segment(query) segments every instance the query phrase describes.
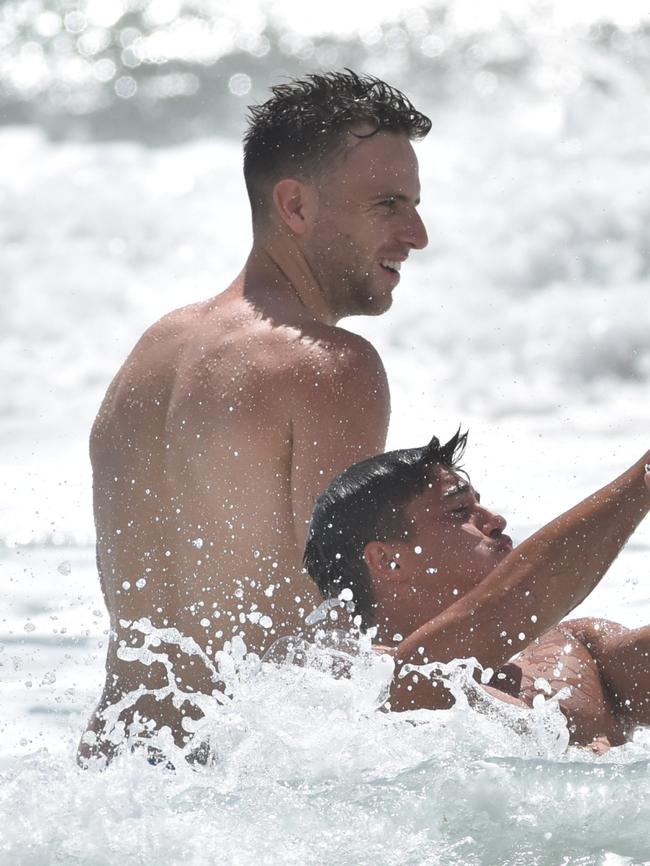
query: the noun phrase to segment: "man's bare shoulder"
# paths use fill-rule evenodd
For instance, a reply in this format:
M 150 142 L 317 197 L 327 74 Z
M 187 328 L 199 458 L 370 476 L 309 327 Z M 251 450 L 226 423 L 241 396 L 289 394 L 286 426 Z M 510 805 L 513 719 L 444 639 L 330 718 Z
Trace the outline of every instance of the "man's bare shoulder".
M 333 382 L 352 375 L 385 383 L 385 371 L 378 353 L 366 339 L 343 328 L 294 317 L 284 321 L 257 315 L 245 304 L 234 302 L 219 303 L 218 297 L 217 302 L 205 307 L 186 308 L 160 321 L 148 338 L 156 341 L 163 329 L 172 331 L 179 326 L 178 315 L 183 326 L 192 325 L 192 338 L 185 350 L 185 358 L 192 367 L 217 380 L 223 375 L 223 363 L 226 359 L 241 381 L 248 378 L 247 370 L 295 388 L 302 383 L 311 387 L 316 380 Z
M 149 370 L 176 357 L 188 339 L 188 335 L 201 317 L 202 304 L 193 304 L 171 311 L 146 328 L 133 347 L 116 376 L 118 382 L 123 379 L 139 376 L 141 369 Z
M 187 305 L 168 312 L 146 329 L 136 344 L 132 353 L 133 356 L 149 355 L 152 349 L 159 347 L 163 349 L 171 349 L 185 344 L 204 318 L 208 302 L 200 302 Z
M 299 358 L 300 362 L 297 372 L 303 376 L 307 384 L 313 384 L 314 378 L 332 383 L 347 380 L 352 376 L 361 384 L 370 380 L 376 383 L 386 383 L 386 374 L 382 361 L 377 351 L 368 340 L 341 327 L 316 324 L 304 328 L 299 341 L 300 347 Z
M 103 412 L 110 412 L 124 403 L 140 400 L 143 389 L 148 397 L 155 390 L 172 413 L 178 410 L 186 413 L 201 400 L 204 408 L 215 406 L 234 395 L 240 400 L 249 392 L 258 407 L 266 398 L 276 400 L 281 397 L 284 409 L 292 415 L 304 410 L 305 400 L 319 393 L 321 405 L 342 400 L 366 403 L 374 401 L 387 408 L 389 400 L 386 374 L 378 353 L 366 339 L 343 328 L 297 318 L 282 321 L 256 314 L 251 307 L 227 291 L 213 299 L 186 306 L 166 314 L 144 332 L 110 387 Z

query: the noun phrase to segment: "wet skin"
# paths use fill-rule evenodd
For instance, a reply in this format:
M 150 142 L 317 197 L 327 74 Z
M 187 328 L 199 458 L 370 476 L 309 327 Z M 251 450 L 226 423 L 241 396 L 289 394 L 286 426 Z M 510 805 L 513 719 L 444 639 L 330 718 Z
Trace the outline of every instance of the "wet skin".
M 157 628 L 174 627 L 211 655 L 235 634 L 242 634 L 250 651 L 262 653 L 279 635 L 300 632 L 304 616 L 318 601 L 311 581 L 300 569 L 307 523 L 316 497 L 333 477 L 351 463 L 384 449 L 390 398 L 385 373 L 377 353 L 367 341 L 335 325 L 341 316 L 352 313 L 379 314 L 387 310 L 399 278 L 391 266 L 428 242 L 416 208 L 420 192 L 417 161 L 406 136 L 382 133 L 363 140 L 351 136 L 320 187 L 289 178 L 275 185 L 270 221 L 258 234 L 244 271 L 227 290 L 214 298 L 168 314 L 145 333 L 111 383 L 92 430 L 91 440 L 98 569 L 111 623 L 105 688 L 80 751 L 82 758 L 111 750 L 101 743 L 104 708 L 139 686 L 155 691 L 168 683 L 163 664 L 146 665 L 120 660 L 120 647 L 138 647 L 143 637 L 130 625 L 144 616 Z M 210 693 L 216 687 L 208 666 L 163 643 L 157 651 L 172 653 L 179 688 Z M 135 709 L 182 737 L 181 712 L 151 696 L 140 699 Z
M 650 475 L 645 469 L 646 457 L 614 483 L 539 531 L 550 550 L 540 552 L 525 543 L 514 550 L 505 530 L 506 519 L 483 506 L 477 493 L 463 476 L 441 466 L 433 469 L 428 487 L 403 508 L 409 535 L 399 542 L 370 542 L 364 556 L 373 580 L 379 641 L 384 645 L 394 641 L 394 634 L 410 635 L 393 654 L 402 661 L 449 661 L 457 657 L 475 656 L 486 666 L 498 669 L 490 684 L 493 695 L 530 707 L 536 694 L 545 694 L 538 681 L 544 678 L 554 693 L 570 685 L 571 695 L 559 703 L 567 718 L 572 743 L 600 747 L 623 743 L 635 726 L 650 723 L 650 626 L 632 630 L 605 620 L 583 619 L 558 623 L 552 600 L 552 584 L 540 594 L 538 581 L 513 583 L 514 592 L 503 594 L 501 611 L 492 604 L 499 594 L 498 574 L 517 567 L 517 558 L 539 570 L 541 577 L 556 570 L 554 556 L 565 565 L 571 554 L 571 516 L 576 510 L 582 526 L 591 515 L 592 528 L 575 537 L 581 553 L 572 567 L 578 577 L 581 559 L 589 567 L 584 545 L 590 543 L 612 548 L 597 566 L 599 575 L 650 507 Z M 409 676 L 393 691 L 395 709 L 449 705 L 451 697 L 425 683 L 408 691 Z M 473 598 L 462 641 L 442 636 L 454 628 L 454 611 L 464 616 L 463 601 Z M 630 511 L 626 522 L 616 525 L 616 499 L 621 509 Z M 411 648 L 419 644 L 427 649 L 418 659 Z M 501 648 L 494 648 L 494 631 L 503 636 Z M 553 554 L 549 538 L 560 542 L 557 554 Z M 566 552 L 562 552 L 562 532 L 567 533 Z M 567 605 L 566 614 L 581 599 Z M 502 665 L 518 649 L 510 664 Z

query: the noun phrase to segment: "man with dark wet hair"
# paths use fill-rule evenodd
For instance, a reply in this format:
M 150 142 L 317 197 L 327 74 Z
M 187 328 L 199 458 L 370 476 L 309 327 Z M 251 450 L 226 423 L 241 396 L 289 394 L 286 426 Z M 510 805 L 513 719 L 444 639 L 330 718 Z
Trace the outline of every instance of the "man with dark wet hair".
M 436 437 L 425 447 L 385 453 L 355 464 L 336 478 L 319 498 L 311 520 L 304 562 L 325 598 L 337 598 L 346 589 L 363 627 L 375 626 L 379 643 L 391 647 L 399 672 L 405 664 L 418 665 L 474 657 L 485 667 L 497 671 L 486 690 L 505 701 L 531 707 L 535 696 L 571 686 L 571 695 L 559 703 L 569 722 L 571 741 L 598 750 L 624 742 L 635 726 L 650 724 L 650 626 L 631 630 L 610 621 L 587 618 L 561 622 L 597 584 L 650 508 L 650 452 L 619 477 L 515 547 L 505 533 L 506 519 L 485 507 L 460 464 L 467 437 L 458 433 L 443 446 Z M 417 673 L 394 678 L 391 697 L 392 709 L 446 708 L 452 701 L 450 693 Z
M 384 448 L 389 414 L 389 395 L 385 372 L 376 351 L 366 340 L 336 325 L 342 317 L 355 314 L 379 315 L 389 309 L 402 262 L 428 242 L 418 211 L 420 192 L 417 160 L 410 141 L 426 135 L 431 124 L 401 93 L 378 79 L 349 72 L 310 76 L 275 87 L 268 102 L 252 108 L 245 144 L 245 176 L 253 212 L 253 247 L 241 275 L 220 295 L 168 314 L 144 334 L 108 389 L 91 434 L 98 569 L 111 621 L 106 686 L 82 742 L 81 757 L 105 752 L 103 711 L 126 693 L 141 689 L 135 711 L 159 724 L 169 724 L 181 742 L 183 709 L 160 697 L 167 681 L 163 663 L 141 664 L 128 660 L 143 638 L 135 622 L 145 616 L 155 628 L 177 629 L 210 656 L 231 636 L 242 633 L 250 650 L 261 652 L 280 634 L 298 631 L 315 598 L 312 583 L 300 568 L 308 520 L 316 497 L 342 468 Z M 176 649 L 172 655 L 179 689 L 210 692 L 214 686 L 203 664 Z
M 303 181 L 322 183 L 327 170 L 336 170 L 337 158 L 343 155 L 348 144 L 347 133 L 352 132 L 354 139 L 369 139 L 381 131 L 406 135 L 409 140 L 423 139 L 431 129 L 431 121 L 415 109 L 402 93 L 379 79 L 357 75 L 349 71 L 310 76 L 303 80 L 272 87 L 274 97 L 261 105 L 250 107 L 250 125 L 244 137 L 244 175 L 250 202 L 254 225 L 263 223 L 272 214 L 273 188 L 281 178 L 299 175 Z

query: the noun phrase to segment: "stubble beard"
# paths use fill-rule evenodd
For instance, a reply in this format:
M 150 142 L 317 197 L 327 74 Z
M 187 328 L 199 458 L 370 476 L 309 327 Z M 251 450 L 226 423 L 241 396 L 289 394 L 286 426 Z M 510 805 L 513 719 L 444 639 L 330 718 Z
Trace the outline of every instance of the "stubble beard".
M 315 258 L 318 279 L 328 296 L 336 314 L 341 318 L 356 315 L 378 316 L 387 311 L 392 303 L 392 295 L 390 291 L 380 292 L 373 274 L 369 268 L 375 267 L 371 262 L 365 269 L 358 264 L 359 260 L 363 259 L 363 255 L 350 239 L 343 235 L 338 235 L 327 249 L 316 251 Z M 345 251 L 345 262 L 342 258 L 339 251 Z M 338 253 L 336 260 L 332 257 Z

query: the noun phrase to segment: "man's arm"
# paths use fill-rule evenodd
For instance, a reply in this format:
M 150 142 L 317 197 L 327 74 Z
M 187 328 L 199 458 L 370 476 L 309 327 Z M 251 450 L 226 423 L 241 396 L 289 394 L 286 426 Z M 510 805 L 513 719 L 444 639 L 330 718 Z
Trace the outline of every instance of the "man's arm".
M 390 412 L 389 388 L 384 368 L 377 352 L 365 339 L 338 328 L 337 342 L 315 353 L 301 369 L 294 388 L 292 414 L 292 449 L 291 490 L 296 540 L 299 549 L 303 550 L 309 522 L 316 498 L 326 489 L 330 481 L 350 465 L 384 450 Z
M 476 657 L 484 667 L 498 668 L 542 633 L 559 622 L 593 590 L 650 508 L 650 474 L 645 470 L 650 458 L 649 452 L 621 476 L 545 526 L 510 553 L 484 581 L 438 616 L 415 631 L 401 643 L 395 654 L 398 664 L 422 664 L 425 660 L 447 662 L 455 658 Z M 391 698 L 394 709 L 448 706 L 448 696 L 440 689 L 432 689 L 428 681 L 409 676 L 395 680 Z

